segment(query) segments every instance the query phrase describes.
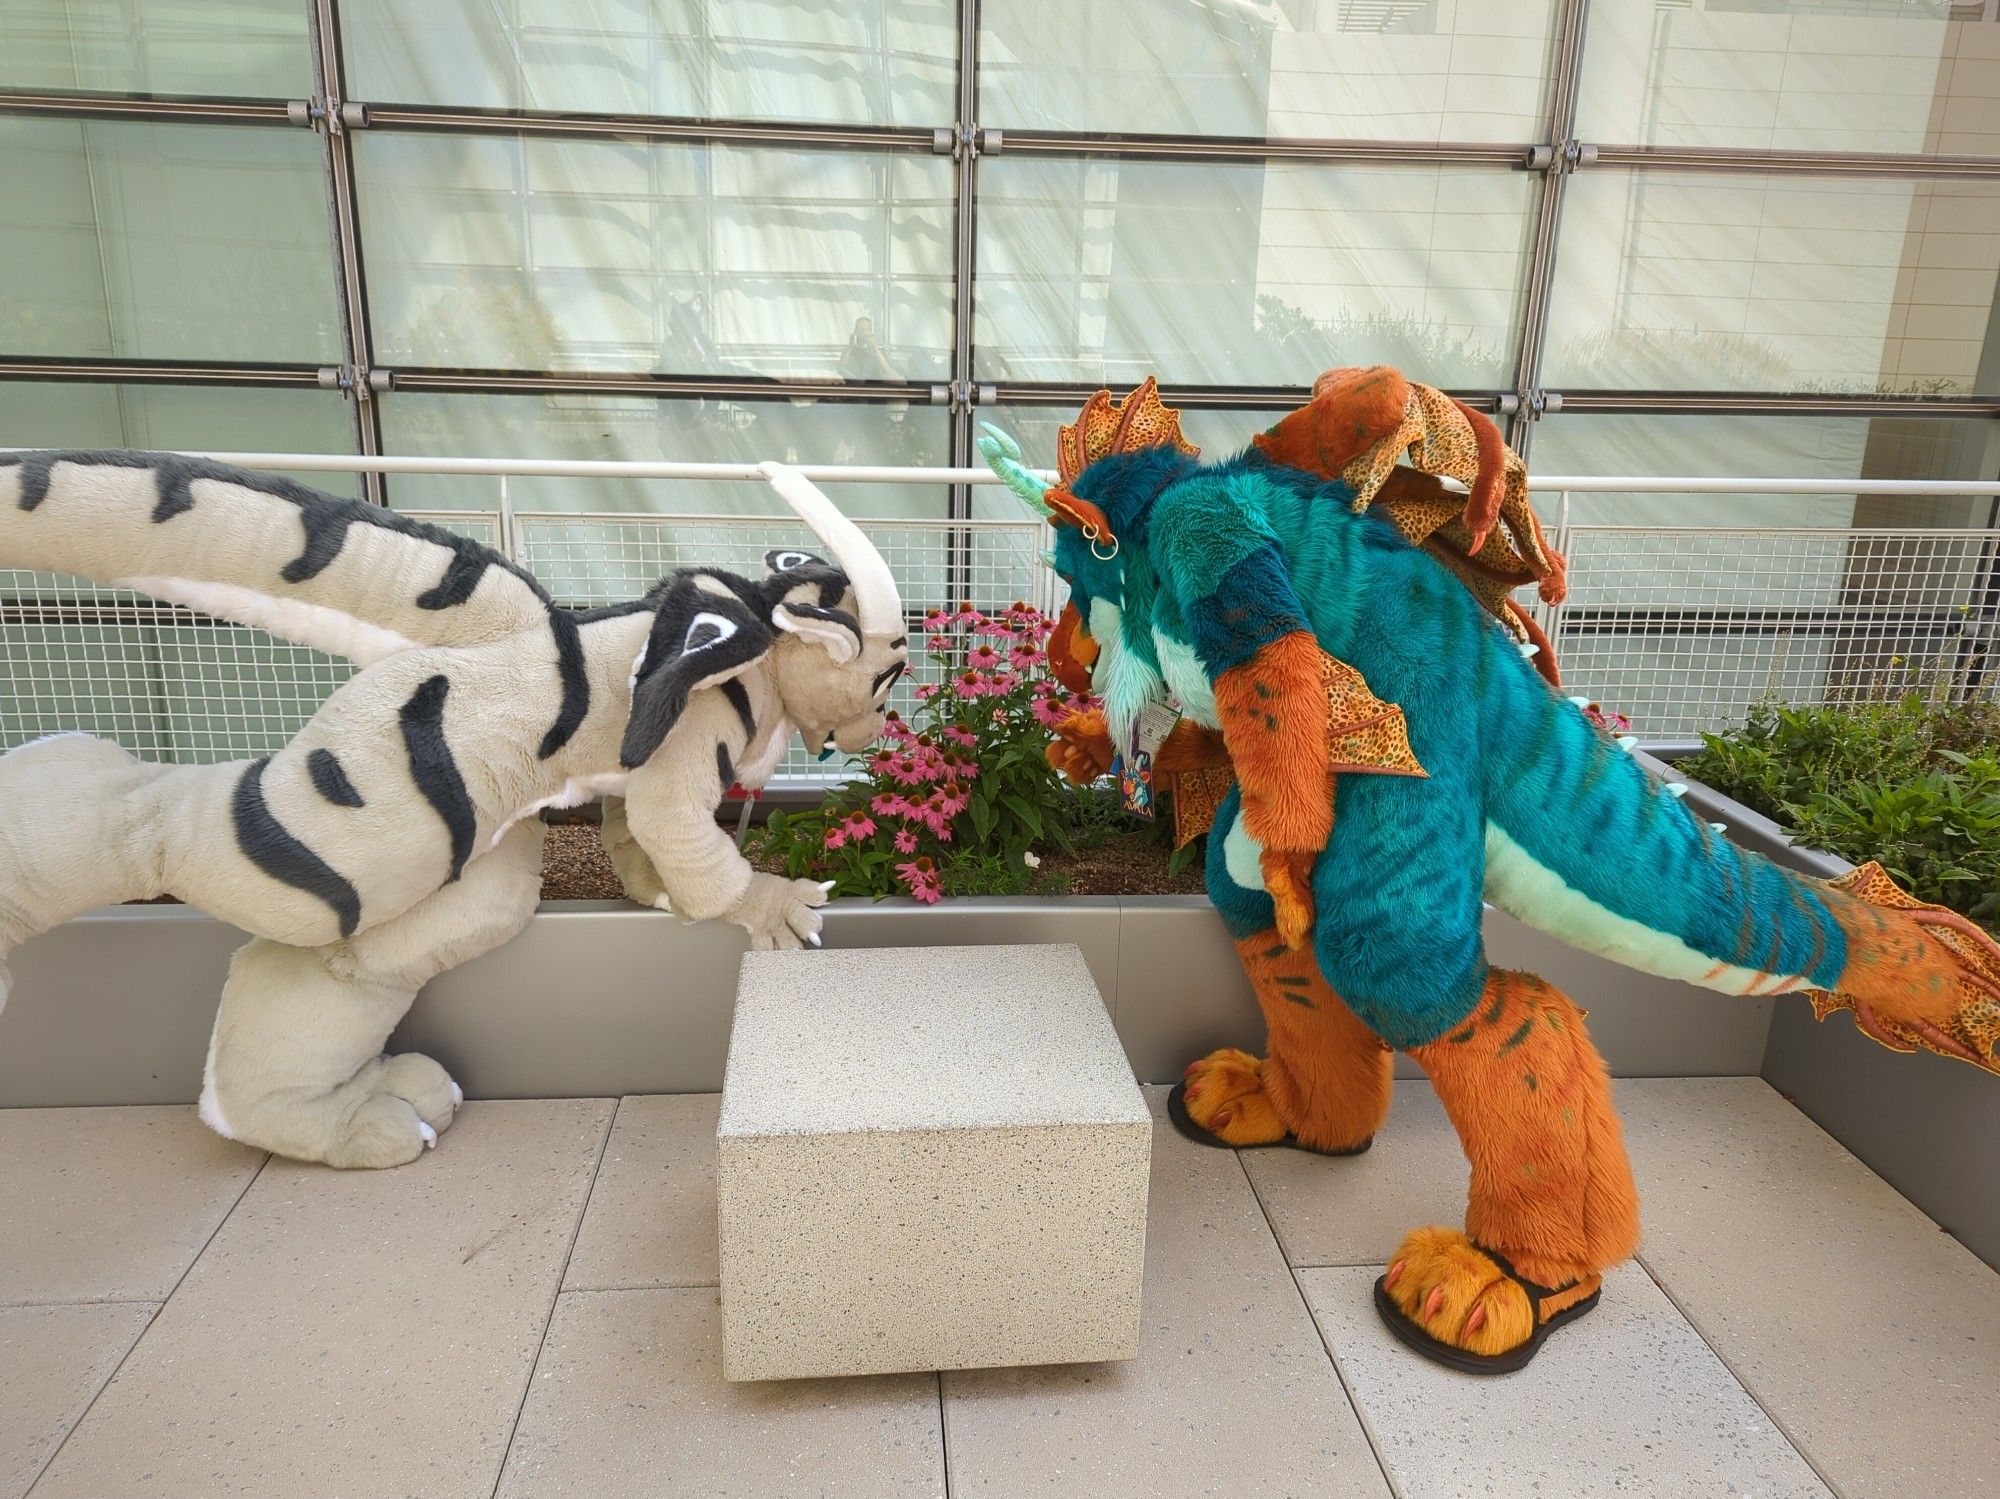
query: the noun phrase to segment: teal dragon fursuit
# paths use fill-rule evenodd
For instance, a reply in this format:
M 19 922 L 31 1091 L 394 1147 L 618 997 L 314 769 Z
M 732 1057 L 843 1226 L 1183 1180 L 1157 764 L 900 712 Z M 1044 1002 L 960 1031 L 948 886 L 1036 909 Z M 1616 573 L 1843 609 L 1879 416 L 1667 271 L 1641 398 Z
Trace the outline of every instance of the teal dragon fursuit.
M 1112 756 L 1169 771 L 1205 741 L 1234 785 L 1219 799 L 1208 845 L 1207 884 L 1248 968 L 1269 1028 L 1268 1055 L 1226 1050 L 1194 1062 L 1170 1103 L 1177 1125 L 1205 1143 L 1351 1153 L 1365 1148 L 1388 1111 L 1391 1047 L 1411 1054 L 1433 1081 L 1473 1167 L 1466 1226 L 1408 1233 L 1375 1290 L 1389 1327 L 1427 1357 L 1478 1373 L 1522 1366 L 1552 1330 L 1595 1306 L 1603 1272 L 1635 1248 L 1638 1204 L 1604 1067 L 1571 1000 L 1538 976 L 1489 967 L 1481 941 L 1482 898 L 1566 942 L 1645 971 L 1743 995 L 1806 991 L 1821 1014 L 1850 1007 L 1865 1032 L 1897 1050 L 1928 1049 L 2000 1072 L 2000 945 L 1963 917 L 1915 902 L 1872 864 L 1831 885 L 1796 876 L 1721 839 L 1556 688 L 1546 651 L 1504 593 L 1534 577 L 1560 598 L 1561 568 L 1526 508 L 1524 472 L 1486 419 L 1388 370 L 1334 371 L 1307 405 L 1238 456 L 1204 466 L 1149 381 L 1120 405 L 1101 392 L 1062 436 L 1058 484 L 1040 483 L 1010 440 L 990 427 L 980 450 L 1013 491 L 1056 526 L 1053 563 L 1073 592 L 1058 642 L 1105 702 L 1102 718 L 1062 725 L 1050 758 L 1077 777 L 1095 776 Z M 1185 717 L 1163 744 L 1141 736 L 1171 697 Z M 1438 474 L 1467 479 L 1470 500 L 1445 492 Z

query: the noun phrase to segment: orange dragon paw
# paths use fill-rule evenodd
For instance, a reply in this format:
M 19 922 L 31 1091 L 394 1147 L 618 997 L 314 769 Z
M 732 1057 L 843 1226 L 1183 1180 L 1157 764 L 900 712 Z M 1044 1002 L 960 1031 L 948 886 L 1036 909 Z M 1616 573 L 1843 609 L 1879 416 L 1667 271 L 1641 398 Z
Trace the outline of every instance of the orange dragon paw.
M 1259 858 L 1266 889 L 1275 906 L 1277 931 L 1288 949 L 1299 951 L 1310 945 L 1315 912 L 1311 884 L 1311 870 L 1316 855 L 1314 851 L 1280 851 L 1266 848 Z
M 1115 753 L 1101 711 L 1088 711 L 1072 714 L 1056 726 L 1045 756 L 1049 765 L 1075 784 L 1088 786 L 1109 772 Z
M 1831 882 L 1831 887 L 1882 909 L 1903 912 L 1946 960 L 1947 978 L 1934 1000 L 1922 992 L 1917 997 L 1931 1013 L 1890 1014 L 1882 1007 L 1850 994 L 1819 989 L 1805 991 L 1819 1021 L 1842 1009 L 1852 1009 L 1859 1030 L 1890 1050 L 1907 1053 L 1920 1049 L 1965 1061 L 1988 1072 L 2000 1074 L 2000 943 L 1970 919 L 1946 908 L 1922 902 L 1901 888 L 1874 860 Z
M 1260 1059 L 1240 1049 L 1224 1048 L 1197 1060 L 1185 1068 L 1183 1097 L 1188 1116 L 1201 1128 L 1237 1148 L 1276 1142 L 1288 1138 L 1288 1128 L 1280 1121 L 1262 1084 Z

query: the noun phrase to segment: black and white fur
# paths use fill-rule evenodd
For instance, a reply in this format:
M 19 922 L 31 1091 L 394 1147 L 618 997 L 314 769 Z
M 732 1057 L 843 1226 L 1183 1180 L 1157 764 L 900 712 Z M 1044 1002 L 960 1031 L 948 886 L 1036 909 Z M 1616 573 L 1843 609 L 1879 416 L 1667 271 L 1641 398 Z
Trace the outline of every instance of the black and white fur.
M 630 891 L 690 921 L 721 916 L 744 925 L 759 948 L 817 942 L 822 887 L 753 872 L 713 818 L 730 784 L 761 785 L 796 730 L 812 745 L 857 750 L 879 734 L 883 700 L 908 661 L 902 609 L 886 567 L 859 531 L 796 471 L 766 464 L 766 475 L 830 547 L 839 565 L 800 551 L 771 552 L 760 580 L 704 568 L 678 572 L 632 603 L 586 612 L 559 607 L 534 578 L 490 549 L 365 504 L 202 460 L 147 453 L 0 454 L 0 565 L 72 573 L 249 624 L 363 664 L 286 746 L 265 759 L 208 766 L 148 766 L 103 740 L 63 735 L 0 755 L 0 958 L 26 938 L 99 905 L 169 893 L 256 935 L 233 961 L 210 1054 L 201 1113 L 219 1131 L 302 1159 L 379 1166 L 411 1159 L 451 1121 L 459 1090 L 428 1058 L 381 1056 L 382 1045 L 423 981 L 513 936 L 535 909 L 544 809 L 613 796 L 605 836 Z

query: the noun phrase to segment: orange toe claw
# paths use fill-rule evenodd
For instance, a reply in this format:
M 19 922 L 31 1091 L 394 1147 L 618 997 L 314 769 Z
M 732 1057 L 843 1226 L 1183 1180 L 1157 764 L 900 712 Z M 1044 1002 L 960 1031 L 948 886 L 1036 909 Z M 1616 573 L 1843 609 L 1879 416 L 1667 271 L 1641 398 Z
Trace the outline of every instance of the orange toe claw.
M 1397 1259 L 1389 1268 L 1386 1274 L 1384 1283 L 1386 1288 L 1393 1288 L 1400 1278 L 1406 1263 L 1403 1259 Z
M 1427 1321 L 1433 1319 L 1442 1307 L 1446 1293 L 1444 1286 L 1435 1287 L 1426 1302 L 1422 1318 Z
M 1484 1305 L 1475 1307 L 1465 1325 L 1464 1330 L 1466 1335 L 1476 1334 L 1486 1323 L 1486 1309 Z

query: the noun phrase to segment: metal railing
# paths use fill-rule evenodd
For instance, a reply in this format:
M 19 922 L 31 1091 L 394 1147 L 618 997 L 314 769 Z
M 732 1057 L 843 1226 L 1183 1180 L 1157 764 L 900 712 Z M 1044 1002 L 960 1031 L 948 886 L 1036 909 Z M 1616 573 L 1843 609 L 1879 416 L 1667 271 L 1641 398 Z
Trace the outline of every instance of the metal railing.
M 2000 496 L 2000 484 L 1869 480 L 1544 476 L 1533 482 L 1538 508 L 1571 565 L 1571 597 L 1562 607 L 1535 606 L 1554 642 L 1569 688 L 1628 714 L 1646 744 L 1675 744 L 1738 722 L 1756 701 L 1824 702 L 1916 691 L 1960 697 L 2000 694 L 2000 528 L 1882 527 L 1678 527 L 1573 522 L 1575 495 L 1672 494 L 1938 498 Z M 117 739 L 145 759 L 201 761 L 268 753 L 283 744 L 353 670 L 349 663 L 181 608 L 55 575 L 0 569 L 0 750 L 58 730 L 79 729 Z M 496 481 L 491 509 L 404 511 L 487 543 L 535 573 L 561 602 L 582 607 L 636 597 L 667 571 L 696 562 L 755 572 L 766 549 L 807 539 L 789 515 L 515 510 L 508 480 L 530 478 L 764 482 L 752 464 L 218 453 L 205 455 L 257 469 L 483 476 Z M 914 609 L 963 601 L 994 607 L 1020 599 L 1053 610 L 1061 585 L 1039 557 L 1047 541 L 1039 521 L 862 516 Z M 804 465 L 803 472 L 826 485 L 984 485 L 997 482 L 985 469 Z M 778 774 L 807 778 L 816 767 L 796 748 Z M 927 662 L 902 685 L 903 701 L 930 670 Z

